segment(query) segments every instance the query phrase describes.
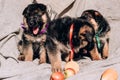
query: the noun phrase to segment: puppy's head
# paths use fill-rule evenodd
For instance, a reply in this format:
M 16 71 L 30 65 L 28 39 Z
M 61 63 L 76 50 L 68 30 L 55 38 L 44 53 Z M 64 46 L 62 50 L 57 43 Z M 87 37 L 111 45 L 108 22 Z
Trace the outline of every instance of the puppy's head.
M 106 20 L 104 18 L 101 14 L 101 13 L 95 10 L 87 10 L 83 12 L 81 16 L 81 17 L 86 19 L 93 24 L 94 29 L 97 30 L 99 26 L 103 25 L 102 24 L 101 22 Z
M 96 19 L 102 17 L 104 17 L 100 14 L 101 13 L 95 10 L 87 10 L 83 12 L 81 16 L 83 16 L 87 19 L 92 19 L 90 18 Z
M 35 35 L 37 35 L 40 31 L 45 25 L 48 21 L 49 19 L 46 9 L 46 6 L 43 4 L 34 3 L 29 5 L 24 9 L 23 14 L 24 18 L 23 21 L 25 25 L 25 27 L 26 27 L 28 31 L 31 31 L 29 32 Z
M 93 25 L 95 32 L 101 31 L 102 29 L 102 32 L 108 31 L 106 32 L 110 31 L 110 27 L 109 24 L 102 14 L 98 11 L 94 10 L 87 10 L 83 12 L 81 16 L 83 18 L 87 20 Z
M 80 51 L 78 50 L 85 47 L 94 40 L 93 39 L 93 38 L 95 34 L 95 32 L 93 28 L 92 24 L 91 24 L 86 20 L 82 19 L 78 18 L 80 19 L 76 19 L 74 23 L 74 27 L 73 38 L 73 42 L 72 40 L 74 47 L 75 48 L 76 48 L 75 52 L 76 52 Z

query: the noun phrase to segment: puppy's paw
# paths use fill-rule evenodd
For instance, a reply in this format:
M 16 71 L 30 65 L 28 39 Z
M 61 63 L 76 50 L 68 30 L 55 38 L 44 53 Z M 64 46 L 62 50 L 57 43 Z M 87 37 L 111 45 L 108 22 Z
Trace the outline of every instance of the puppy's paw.
M 18 58 L 18 60 L 23 61 L 25 60 L 25 55 L 19 55 Z
M 56 63 L 52 65 L 52 72 L 62 72 L 62 68 L 60 63 Z
M 102 56 L 102 59 L 107 59 L 109 57 L 107 56 Z

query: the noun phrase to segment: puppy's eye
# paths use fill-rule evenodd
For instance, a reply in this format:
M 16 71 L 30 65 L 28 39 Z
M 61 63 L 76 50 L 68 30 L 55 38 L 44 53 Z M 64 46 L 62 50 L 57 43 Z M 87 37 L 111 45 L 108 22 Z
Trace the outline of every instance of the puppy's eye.
M 46 12 L 39 12 L 38 14 L 41 16 Z

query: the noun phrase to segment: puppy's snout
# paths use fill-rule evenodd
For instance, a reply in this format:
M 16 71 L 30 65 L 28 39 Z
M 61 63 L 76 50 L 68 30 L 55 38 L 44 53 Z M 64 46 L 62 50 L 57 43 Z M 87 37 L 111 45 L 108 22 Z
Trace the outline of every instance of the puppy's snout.
M 37 24 L 35 20 L 34 19 L 30 19 L 29 25 L 31 26 L 35 26 Z
M 29 18 L 29 22 L 30 26 L 40 26 L 42 24 L 39 24 L 43 22 L 42 21 L 39 16 L 31 16 L 33 17 Z

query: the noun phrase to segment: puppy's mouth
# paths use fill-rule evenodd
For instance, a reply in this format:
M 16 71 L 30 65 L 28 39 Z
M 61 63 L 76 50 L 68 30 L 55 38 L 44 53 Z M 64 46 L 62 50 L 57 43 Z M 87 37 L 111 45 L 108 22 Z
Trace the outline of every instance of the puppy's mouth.
M 33 27 L 33 34 L 36 35 L 37 35 L 39 31 L 39 27 L 35 27 L 34 29 Z

